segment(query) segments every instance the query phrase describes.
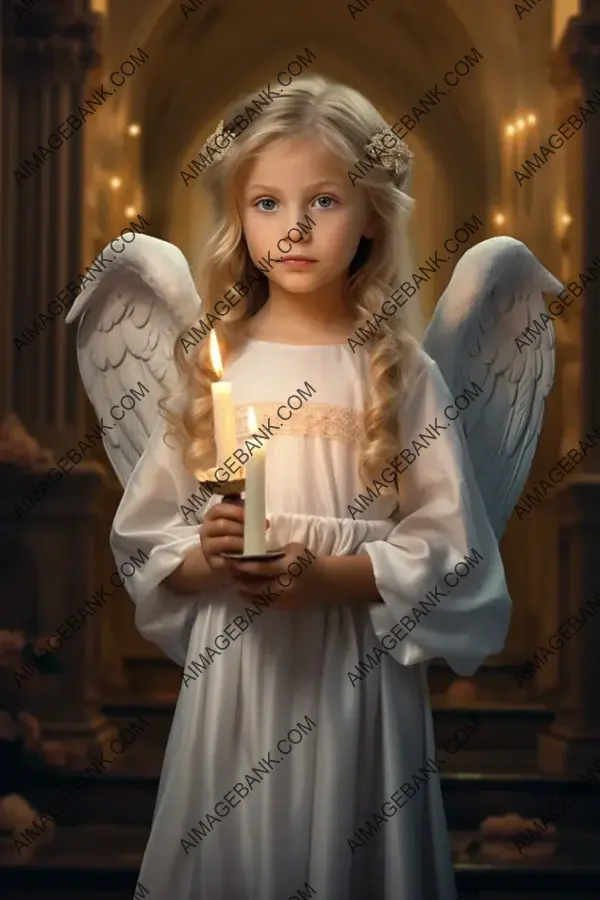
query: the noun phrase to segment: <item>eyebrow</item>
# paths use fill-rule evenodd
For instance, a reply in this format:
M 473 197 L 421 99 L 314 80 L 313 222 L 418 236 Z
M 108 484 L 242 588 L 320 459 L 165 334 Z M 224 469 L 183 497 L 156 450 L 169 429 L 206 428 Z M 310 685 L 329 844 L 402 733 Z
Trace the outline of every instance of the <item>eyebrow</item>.
M 340 190 L 340 185 L 330 181 L 323 181 L 307 186 L 306 191 L 308 193 L 318 190 L 322 190 L 326 188 L 337 190 Z M 272 186 L 258 185 L 250 184 L 247 191 L 260 191 L 266 193 L 277 193 L 279 189 Z

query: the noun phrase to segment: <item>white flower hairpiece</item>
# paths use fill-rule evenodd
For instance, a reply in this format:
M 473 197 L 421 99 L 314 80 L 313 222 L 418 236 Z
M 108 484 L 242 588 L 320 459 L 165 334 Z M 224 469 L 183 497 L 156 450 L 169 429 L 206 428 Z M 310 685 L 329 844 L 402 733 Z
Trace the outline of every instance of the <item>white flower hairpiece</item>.
M 364 149 L 366 154 L 377 158 L 377 164 L 389 172 L 402 184 L 405 180 L 410 169 L 414 155 L 403 140 L 390 130 L 376 133 Z M 391 146 L 389 140 L 384 144 L 386 138 L 392 138 Z

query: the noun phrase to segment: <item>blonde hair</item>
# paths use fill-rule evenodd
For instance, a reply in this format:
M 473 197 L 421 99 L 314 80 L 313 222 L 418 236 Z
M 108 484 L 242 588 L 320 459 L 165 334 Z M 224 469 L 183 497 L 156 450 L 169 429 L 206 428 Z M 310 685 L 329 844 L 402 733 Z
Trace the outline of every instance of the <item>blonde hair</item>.
M 302 137 L 318 135 L 325 145 L 352 168 L 366 156 L 364 147 L 376 133 L 390 128 L 372 104 L 354 89 L 318 76 L 306 76 L 295 79 L 235 140 L 222 155 L 212 161 L 201 176 L 213 202 L 214 230 L 200 257 L 202 312 L 215 314 L 214 305 L 235 282 L 246 283 L 249 272 L 252 276 L 252 287 L 225 319 L 214 325 L 224 364 L 245 345 L 247 321 L 266 303 L 268 295 L 268 279 L 253 263 L 247 251 L 235 198 L 234 180 L 242 167 L 268 143 L 280 137 Z M 349 270 L 348 291 L 360 325 L 373 316 L 405 278 L 408 269 L 407 214 L 412 202 L 401 189 L 405 181 L 374 165 L 361 180 L 378 221 L 377 236 L 370 240 L 362 237 Z M 381 471 L 399 451 L 398 398 L 402 378 L 401 361 L 421 329 L 418 303 L 410 300 L 376 331 L 360 352 L 368 352 L 371 387 L 365 390 L 364 429 L 359 455 L 359 474 L 366 483 L 381 476 Z M 180 376 L 177 391 L 160 406 L 170 430 L 179 436 L 185 466 L 192 474 L 223 462 L 215 459 L 212 405 L 210 385 L 217 379 L 210 364 L 208 339 L 203 340 L 187 355 L 179 337 L 175 349 L 175 360 Z M 226 123 L 243 114 L 255 94 L 251 94 L 236 102 L 223 117 Z

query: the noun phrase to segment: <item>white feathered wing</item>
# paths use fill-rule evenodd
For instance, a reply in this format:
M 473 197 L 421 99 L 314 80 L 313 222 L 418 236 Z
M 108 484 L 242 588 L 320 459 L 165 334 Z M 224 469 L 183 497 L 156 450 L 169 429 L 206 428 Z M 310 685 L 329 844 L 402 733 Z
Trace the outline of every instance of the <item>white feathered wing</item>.
M 485 240 L 467 251 L 457 264 L 448 287 L 440 299 L 423 339 L 423 348 L 436 363 L 455 397 L 474 382 L 482 388 L 482 394 L 459 415 L 478 484 L 493 529 L 499 541 L 527 479 L 541 430 L 546 398 L 553 384 L 555 369 L 555 337 L 553 323 L 540 318 L 543 313 L 549 319 L 542 292 L 555 294 L 563 290 L 562 284 L 547 271 L 524 244 L 510 237 L 503 236 Z M 522 332 L 531 326 L 535 330 L 523 340 Z M 522 346 L 518 347 L 515 338 L 521 338 Z
M 65 319 L 68 324 L 81 316 L 77 336 L 78 361 L 84 386 L 99 420 L 112 427 L 104 433 L 103 444 L 120 483 L 124 487 L 143 451 L 159 416 L 157 404 L 166 391 L 172 390 L 177 378 L 173 354 L 176 337 L 200 317 L 201 305 L 188 264 L 182 252 L 171 243 L 139 233 L 120 255 L 114 255 L 109 245 L 103 252 L 107 259 L 113 258 L 99 276 L 80 293 Z M 127 412 L 120 407 L 120 399 L 134 387 L 139 394 L 144 393 L 137 383 L 141 382 L 150 391 Z M 110 410 L 116 406 L 117 412 L 118 422 Z

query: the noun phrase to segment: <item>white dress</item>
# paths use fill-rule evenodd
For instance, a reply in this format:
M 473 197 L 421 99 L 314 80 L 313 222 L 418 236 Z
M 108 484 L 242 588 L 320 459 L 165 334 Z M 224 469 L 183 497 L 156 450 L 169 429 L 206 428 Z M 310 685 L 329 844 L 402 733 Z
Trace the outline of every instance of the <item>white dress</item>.
M 411 448 L 414 439 L 427 447 L 400 476 L 400 515 L 392 487 L 371 489 L 372 503 L 357 473 L 357 453 L 368 368 L 367 352 L 342 345 L 285 345 L 251 340 L 226 369 L 238 414 L 240 446 L 244 447 L 246 407 L 254 405 L 259 423 L 273 424 L 267 446 L 267 513 L 271 549 L 296 540 L 316 555 L 369 554 L 383 602 L 278 611 L 247 603 L 233 590 L 178 597 L 160 584 L 198 541 L 199 523 L 217 496 L 190 501 L 199 486 L 184 468 L 173 440 L 165 444 L 162 419 L 131 477 L 114 520 L 111 541 L 117 564 L 142 547 L 151 558 L 126 584 L 136 606 L 136 627 L 185 669 L 163 766 L 152 828 L 139 877 L 154 900 L 277 900 L 312 896 L 320 900 L 454 900 L 456 895 L 440 787 L 426 679 L 427 660 L 442 656 L 460 674 L 472 674 L 486 657 L 503 649 L 510 618 L 510 604 L 501 557 L 479 493 L 458 421 L 451 423 L 442 410 L 454 401 L 435 363 L 420 350 L 411 352 L 406 395 L 397 398 L 403 448 Z M 475 549 L 482 559 L 450 590 L 441 579 Z M 276 412 L 300 389 L 312 394 L 285 424 Z M 418 622 L 409 633 L 397 622 L 408 615 Z

